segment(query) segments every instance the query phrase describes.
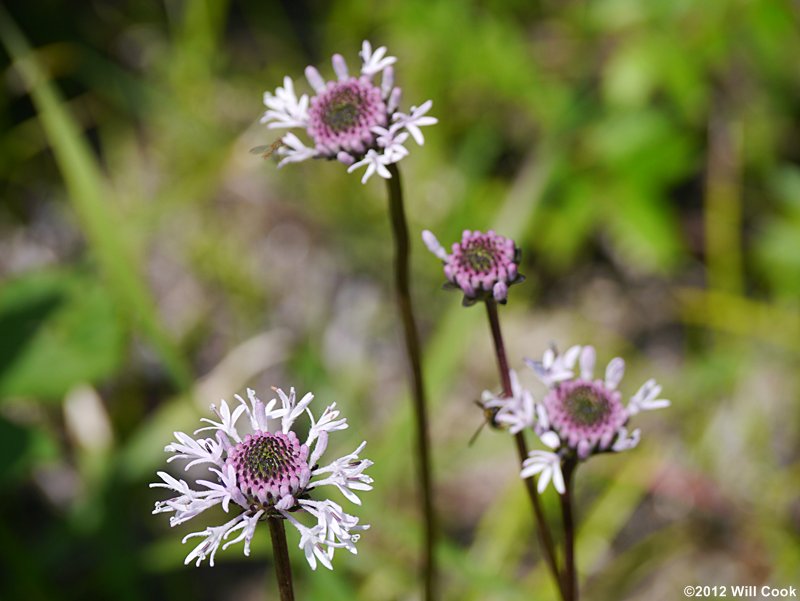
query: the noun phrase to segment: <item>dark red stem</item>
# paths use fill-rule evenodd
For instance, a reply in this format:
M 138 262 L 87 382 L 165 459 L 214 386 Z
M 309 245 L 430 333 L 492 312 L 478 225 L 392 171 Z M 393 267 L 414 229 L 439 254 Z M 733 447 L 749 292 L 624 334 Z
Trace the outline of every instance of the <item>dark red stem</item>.
M 524 484 L 533 508 L 537 524 L 537 535 L 547 563 L 563 600 L 568 601 L 565 592 L 563 583 L 558 568 L 553 538 L 547 523 L 536 486 L 535 476 L 524 479 Z M 499 321 L 496 301 L 492 298 L 485 301 L 503 389 L 503 397 L 512 397 L 512 389 L 506 353 Z M 519 432 L 515 436 L 516 447 L 521 467 L 528 454 L 527 446 L 523 432 Z
M 403 325 L 406 351 L 410 369 L 416 436 L 416 454 L 417 472 L 420 484 L 422 512 L 424 525 L 424 546 L 422 574 L 425 601 L 433 601 L 436 597 L 436 571 L 435 552 L 436 522 L 433 500 L 431 469 L 431 459 L 426 398 L 421 363 L 421 350 L 411 300 L 409 278 L 410 264 L 409 260 L 410 250 L 409 237 L 404 208 L 402 188 L 400 174 L 396 164 L 389 164 L 388 168 L 392 177 L 386 181 L 389 199 L 389 209 L 395 244 L 395 291 L 397 304 Z

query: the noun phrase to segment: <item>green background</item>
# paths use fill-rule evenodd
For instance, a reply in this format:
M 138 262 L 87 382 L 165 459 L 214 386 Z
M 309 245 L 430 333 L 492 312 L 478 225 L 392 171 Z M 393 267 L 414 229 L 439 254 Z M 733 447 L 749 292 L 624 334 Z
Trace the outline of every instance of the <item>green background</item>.
M 585 599 L 682 599 L 684 585 L 800 585 L 800 381 L 800 20 L 795 2 L 766 0 L 541 2 L 433 0 L 369 2 L 132 1 L 70 3 L 46 0 L 0 6 L 0 125 L 0 599 L 276 599 L 266 531 L 259 529 L 250 559 L 237 546 L 219 554 L 217 567 L 183 567 L 182 535 L 222 522 L 221 510 L 170 531 L 166 516 L 149 514 L 162 491 L 148 489 L 174 430 L 192 431 L 210 403 L 251 386 L 268 398 L 271 386 L 315 391 L 321 405 L 336 400 L 352 426 L 332 440 L 331 452 L 347 453 L 365 438 L 376 487 L 355 512 L 372 525 L 354 555 L 337 553 L 334 572 L 310 571 L 288 530 L 300 599 L 415 599 L 419 522 L 411 456 L 412 435 L 400 334 L 390 289 L 392 253 L 383 182 L 376 177 L 363 186 L 337 163 L 309 162 L 281 169 L 247 151 L 278 137 L 259 123 L 262 95 L 290 75 L 304 91 L 303 67 L 315 63 L 329 77 L 331 53 L 340 52 L 355 67 L 362 38 L 390 48 L 406 107 L 430 99 L 439 122 L 401 164 L 413 242 L 413 288 L 421 325 L 430 395 L 444 598 L 462 601 L 555 599 L 543 568 L 509 436 L 488 430 L 467 445 L 482 416 L 472 401 L 498 385 L 487 324 L 480 308 L 461 309 L 457 293 L 441 291 L 441 265 L 421 244 L 418 233 L 427 227 L 447 245 L 467 229 L 495 228 L 522 246 L 525 283 L 513 288 L 501 315 L 510 358 L 538 399 L 544 393 L 521 363 L 549 346 L 594 343 L 602 365 L 618 354 L 629 363 L 622 391 L 629 396 L 650 376 L 661 382 L 673 408 L 636 417 L 644 438 L 636 451 L 591 460 L 577 473 L 578 562 Z M 550 490 L 545 505 L 554 520 L 558 503 Z

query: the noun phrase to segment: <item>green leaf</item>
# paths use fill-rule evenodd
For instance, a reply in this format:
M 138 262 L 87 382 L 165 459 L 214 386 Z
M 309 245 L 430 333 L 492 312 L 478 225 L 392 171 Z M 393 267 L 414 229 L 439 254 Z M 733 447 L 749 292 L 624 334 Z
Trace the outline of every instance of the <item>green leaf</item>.
M 580 179 L 568 182 L 556 202 L 551 203 L 541 211 L 536 227 L 536 233 L 531 242 L 547 259 L 553 266 L 563 269 L 574 262 L 583 246 L 595 227 L 598 211 L 597 195 L 588 178 Z
M 48 433 L 43 430 L 36 430 L 19 425 L 0 416 L 0 455 L 4 458 L 0 465 L 0 485 L 6 486 L 22 477 L 34 462 L 54 457 L 56 453 L 56 445 Z
M 0 483 L 4 483 L 15 476 L 20 470 L 31 444 L 31 433 L 27 430 L 0 417 L 0 451 L 4 459 L 0 464 Z
M 674 268 L 680 259 L 682 251 L 680 242 L 678 224 L 670 204 L 655 191 L 646 187 L 633 187 L 618 186 L 609 188 L 603 199 L 606 208 L 605 219 L 616 248 L 628 265 L 646 271 L 666 272 Z
M 71 271 L 50 271 L 29 274 L 7 284 L 0 291 L 0 329 L 3 333 L 0 343 L 0 396 L 30 396 L 59 401 L 73 385 L 83 382 L 97 382 L 110 375 L 120 366 L 123 350 L 123 334 L 115 306 L 105 289 L 87 274 Z

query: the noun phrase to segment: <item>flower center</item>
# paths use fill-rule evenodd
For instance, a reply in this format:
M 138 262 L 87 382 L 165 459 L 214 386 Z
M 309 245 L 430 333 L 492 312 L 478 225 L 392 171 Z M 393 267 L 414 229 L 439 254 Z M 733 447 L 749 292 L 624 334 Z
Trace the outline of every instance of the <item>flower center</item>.
M 610 412 L 609 402 L 605 397 L 598 394 L 590 386 L 579 386 L 571 391 L 564 400 L 564 406 L 572 419 L 576 423 L 585 426 L 592 426 L 603 421 Z
M 298 495 L 306 485 L 310 476 L 309 467 L 307 461 L 309 450 L 307 446 L 300 443 L 293 431 L 286 434 L 281 432 L 273 433 L 259 431 L 246 437 L 229 452 L 228 463 L 234 466 L 239 488 L 246 495 L 258 498 L 264 503 L 271 504 L 288 495 Z
M 243 457 L 243 467 L 251 476 L 266 479 L 278 476 L 291 462 L 293 458 L 289 447 L 284 440 L 274 436 L 268 435 L 257 438 L 250 444 Z
M 466 249 L 464 255 L 467 262 L 472 269 L 478 272 L 486 272 L 490 270 L 495 260 L 495 255 L 492 250 L 482 245 L 472 245 Z
M 543 400 L 553 429 L 568 446 L 576 450 L 581 460 L 597 449 L 608 449 L 627 419 L 627 413 L 621 403 L 621 396 L 618 391 L 607 388 L 601 380 L 576 379 L 563 382 L 550 391 Z
M 375 143 L 374 127 L 387 125 L 387 110 L 379 88 L 373 85 L 367 78 L 350 78 L 343 81 L 330 82 L 310 100 L 309 113 L 308 133 L 314 140 L 318 151 L 323 156 L 334 158 L 341 152 L 349 153 L 353 158 L 361 156 Z
M 322 119 L 329 128 L 335 132 L 341 132 L 351 127 L 357 123 L 363 101 L 351 88 L 345 88 L 335 93 L 328 101 L 323 113 Z

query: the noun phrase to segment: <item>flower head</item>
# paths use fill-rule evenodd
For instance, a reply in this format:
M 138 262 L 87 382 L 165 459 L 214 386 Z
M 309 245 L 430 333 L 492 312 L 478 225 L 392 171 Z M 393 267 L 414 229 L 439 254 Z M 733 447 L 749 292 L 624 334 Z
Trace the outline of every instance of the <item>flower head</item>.
M 443 261 L 445 274 L 450 286 L 458 288 L 464 293 L 464 305 L 470 305 L 477 301 L 492 298 L 501 303 L 506 303 L 508 290 L 511 285 L 524 281 L 524 277 L 518 271 L 520 252 L 513 240 L 499 235 L 490 229 L 487 233 L 467 230 L 463 232 L 461 242 L 452 244 L 452 253 L 448 255 L 433 233 L 425 229 L 422 234 L 423 240 L 430 251 Z
M 363 183 L 375 172 L 386 180 L 392 177 L 386 165 L 398 162 L 409 153 L 404 144 L 410 135 L 420 146 L 425 142 L 420 127 L 437 123 L 437 119 L 427 114 L 433 103 L 429 100 L 418 107 L 412 106 L 408 114 L 398 111 L 401 94 L 401 89 L 395 86 L 393 65 L 397 59 L 386 55 L 387 47 L 380 47 L 373 51 L 370 43 L 364 40 L 360 54 L 361 67 L 358 73 L 351 75 L 344 58 L 338 53 L 331 58 L 336 80 L 326 81 L 315 67 L 309 65 L 304 74 L 315 94 L 297 97 L 292 80 L 286 76 L 283 87 L 278 87 L 274 93 L 264 93 L 264 103 L 267 109 L 260 121 L 270 128 L 303 128 L 313 144 L 308 147 L 292 132 L 284 134 L 278 154 L 283 157 L 278 167 L 290 162 L 298 162 L 313 158 L 336 159 L 348 166 L 348 173 L 366 165 Z M 382 78 L 379 84 L 372 80 L 379 74 Z
M 167 460 L 187 459 L 185 469 L 198 465 L 206 466 L 209 479 L 197 479 L 192 485 L 165 472 L 157 472 L 162 481 L 150 485 L 173 490 L 177 496 L 156 503 L 153 513 L 169 512 L 171 527 L 186 522 L 211 507 L 218 505 L 233 517 L 224 524 L 187 535 L 182 542 L 195 537 L 203 539 L 186 558 L 186 563 L 196 560 L 198 566 L 207 556 L 213 567 L 216 551 L 244 541 L 244 554 L 249 555 L 250 544 L 258 521 L 268 518 L 286 519 L 301 533 L 300 545 L 313 569 L 318 561 L 330 569 L 334 550 L 341 547 L 356 554 L 355 544 L 361 531 L 368 528 L 330 499 L 312 500 L 311 493 L 317 488 L 330 485 L 336 488 L 349 500 L 357 504 L 361 502 L 355 491 L 370 490 L 372 481 L 364 472 L 373 462 L 358 457 L 365 444 L 361 444 L 355 451 L 320 468 L 318 462 L 327 448 L 329 433 L 347 428 L 347 423 L 332 403 L 317 420 L 308 408 L 314 397 L 309 392 L 298 401 L 293 387 L 288 394 L 277 388 L 278 397 L 265 404 L 249 389 L 247 402 L 236 394 L 237 403 L 233 409 L 223 400 L 219 408 L 211 405 L 218 421 L 202 418 L 209 425 L 194 432 L 213 431 L 213 437 L 193 437 L 181 432 L 175 432 L 175 440 L 164 449 L 174 454 Z M 307 438 L 302 443 L 293 429 L 296 420 L 305 413 L 311 418 Z M 310 515 L 317 523 L 306 527 L 296 516 L 304 513 Z M 244 429 L 237 423 L 245 421 Z
M 603 379 L 594 379 L 595 352 L 592 346 L 574 346 L 561 355 L 552 350 L 548 350 L 541 361 L 525 360 L 549 390 L 537 408 L 537 420 L 535 428 L 540 437 L 555 442 L 552 448 L 560 448 L 565 454 L 574 453 L 581 461 L 594 453 L 626 450 L 634 447 L 638 444 L 640 433 L 638 429 L 629 434 L 626 426 L 630 417 L 642 410 L 655 409 L 669 406 L 669 401 L 657 398 L 662 388 L 649 379 L 630 400 L 627 406 L 623 405 L 621 393 L 617 389 L 624 374 L 625 364 L 621 358 L 615 358 L 608 364 Z

